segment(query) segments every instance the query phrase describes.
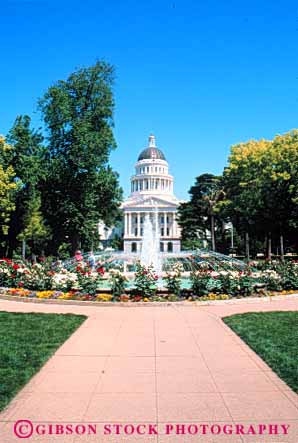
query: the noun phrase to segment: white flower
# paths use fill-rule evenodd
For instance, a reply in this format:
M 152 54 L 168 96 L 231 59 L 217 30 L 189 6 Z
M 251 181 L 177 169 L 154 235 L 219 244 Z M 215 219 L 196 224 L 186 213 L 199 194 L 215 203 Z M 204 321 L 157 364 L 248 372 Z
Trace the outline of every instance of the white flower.
M 215 271 L 211 271 L 210 275 L 213 277 L 217 277 L 221 274 L 224 275 L 228 273 L 224 271 L 221 271 L 221 273 L 219 273 Z
M 56 289 L 63 288 L 69 285 L 70 283 L 73 284 L 77 283 L 77 277 L 75 273 L 67 272 L 63 273 L 57 273 L 53 276 L 52 283 L 53 288 Z

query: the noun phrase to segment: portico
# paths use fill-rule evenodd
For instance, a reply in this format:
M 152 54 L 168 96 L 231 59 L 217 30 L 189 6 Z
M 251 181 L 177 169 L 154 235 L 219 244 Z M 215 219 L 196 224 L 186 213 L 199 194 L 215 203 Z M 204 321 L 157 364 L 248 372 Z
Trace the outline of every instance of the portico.
M 155 138 L 152 134 L 149 138 L 149 144 L 147 148 L 142 151 L 135 166 L 135 173 L 131 178 L 131 195 L 122 205 L 124 216 L 124 252 L 135 252 L 140 251 L 143 232 L 143 225 L 146 216 L 148 213 L 155 225 L 157 221 L 160 237 L 160 252 L 175 252 L 180 251 L 180 229 L 178 224 L 176 215 L 179 202 L 173 192 L 173 178 L 168 171 L 168 164 L 163 153 L 155 146 Z

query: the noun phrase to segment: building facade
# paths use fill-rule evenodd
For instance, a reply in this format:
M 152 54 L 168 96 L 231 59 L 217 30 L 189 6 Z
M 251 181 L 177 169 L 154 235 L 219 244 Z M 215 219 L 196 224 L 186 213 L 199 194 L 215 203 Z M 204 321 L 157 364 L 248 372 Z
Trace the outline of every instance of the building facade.
M 173 176 L 169 174 L 169 168 L 168 163 L 162 151 L 157 148 L 154 135 L 150 135 L 148 147 L 141 152 L 135 165 L 135 173 L 131 178 L 131 193 L 129 197 L 122 205 L 124 220 L 124 252 L 139 252 L 141 247 L 145 217 L 148 213 L 153 223 L 158 218 L 158 222 L 160 237 L 160 252 L 180 252 L 180 230 L 177 220 L 177 209 L 180 203 L 174 194 L 173 187 Z

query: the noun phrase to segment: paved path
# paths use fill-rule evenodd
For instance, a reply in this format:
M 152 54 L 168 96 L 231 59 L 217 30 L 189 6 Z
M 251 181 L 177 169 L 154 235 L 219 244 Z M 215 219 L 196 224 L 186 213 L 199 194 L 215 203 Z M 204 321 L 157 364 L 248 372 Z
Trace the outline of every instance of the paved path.
M 88 315 L 88 319 L 56 353 L 0 416 L 0 443 L 7 443 L 19 441 L 62 443 L 93 442 L 102 443 L 253 443 L 298 443 L 298 396 L 287 387 L 254 352 L 249 349 L 221 320 L 222 316 L 238 312 L 280 310 L 298 310 L 298 300 L 288 299 L 283 301 L 205 306 L 173 306 L 123 308 L 119 307 L 65 306 L 23 303 L 0 301 L 0 310 L 30 312 L 80 313 Z M 20 440 L 13 436 L 13 423 L 20 419 L 28 419 L 36 423 L 97 423 L 98 431 L 102 434 L 104 424 L 158 424 L 159 435 L 105 436 L 80 436 L 66 435 L 34 436 L 27 440 Z M 242 424 L 246 428 L 250 425 L 290 424 L 289 435 L 189 435 L 164 435 L 166 424 L 198 425 L 203 423 L 217 426 Z

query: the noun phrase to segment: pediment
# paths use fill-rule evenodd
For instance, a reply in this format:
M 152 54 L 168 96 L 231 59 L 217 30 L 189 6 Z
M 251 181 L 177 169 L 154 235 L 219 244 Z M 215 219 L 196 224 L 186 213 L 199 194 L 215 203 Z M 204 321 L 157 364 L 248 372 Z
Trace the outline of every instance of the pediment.
M 131 199 L 127 200 L 122 204 L 122 208 L 152 208 L 156 207 L 161 208 L 177 208 L 179 205 L 179 201 L 172 200 L 153 196 L 143 197 L 145 198 L 135 199 Z

